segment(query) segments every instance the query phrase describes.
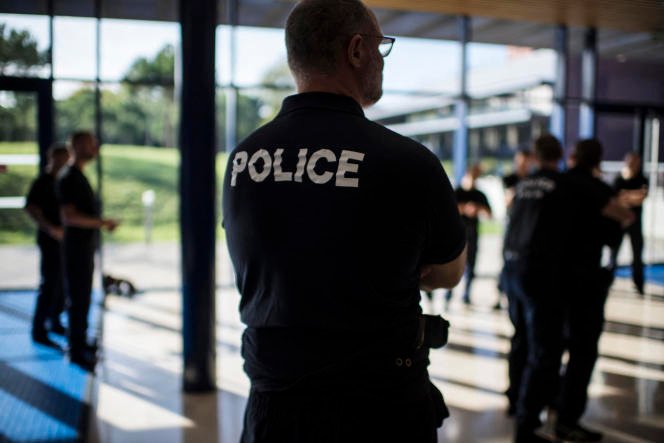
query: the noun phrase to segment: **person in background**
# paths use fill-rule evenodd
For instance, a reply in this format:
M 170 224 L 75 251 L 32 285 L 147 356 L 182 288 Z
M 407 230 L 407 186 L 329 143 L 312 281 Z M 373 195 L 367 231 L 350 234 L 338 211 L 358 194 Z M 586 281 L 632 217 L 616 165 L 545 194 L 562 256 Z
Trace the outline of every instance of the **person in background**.
M 48 336 L 49 331 L 64 336 L 65 330 L 60 321 L 60 315 L 64 308 L 64 297 L 62 276 L 61 243 L 64 235 L 55 188 L 56 176 L 69 159 L 69 151 L 64 143 L 55 143 L 47 151 L 48 162 L 45 169 L 33 182 L 26 198 L 25 210 L 37 225 L 37 242 L 40 252 L 40 281 L 32 325 L 32 338 L 34 342 L 58 349 L 59 345 L 51 340 Z
M 544 135 L 535 140 L 533 152 L 536 168 L 533 173 L 521 179 L 514 189 L 511 212 L 504 240 L 504 283 L 509 302 L 509 314 L 514 328 L 508 360 L 509 368 L 509 387 L 506 393 L 509 401 L 508 415 L 516 415 L 515 442 L 521 443 L 545 442 L 535 432 L 540 425 L 539 416 L 541 410 L 555 397 L 562 353 L 564 304 L 560 297 L 561 265 L 564 251 L 562 247 L 566 234 L 569 217 L 565 204 L 569 192 L 558 169 L 559 162 L 562 157 L 562 148 L 559 141 L 552 135 Z
M 613 188 L 617 195 L 620 202 L 627 207 L 631 208 L 635 218 L 633 223 L 623 232 L 617 245 L 611 249 L 611 256 L 610 267 L 613 271 L 617 266 L 617 258 L 625 232 L 629 235 L 632 251 L 632 279 L 637 291 L 640 295 L 644 295 L 644 266 L 642 255 L 644 241 L 642 227 L 642 221 L 643 203 L 648 193 L 648 182 L 642 171 L 641 156 L 635 152 L 629 152 L 624 159 L 624 166 L 620 174 L 613 183 Z
M 462 299 L 464 304 L 468 305 L 471 304 L 471 291 L 472 285 L 475 275 L 475 267 L 478 250 L 479 228 L 479 220 L 480 216 L 491 217 L 492 213 L 489 202 L 485 194 L 476 188 L 476 183 L 482 172 L 481 168 L 479 164 L 474 164 L 466 173 L 462 179 L 461 185 L 455 189 L 455 195 L 459 212 L 466 228 L 467 242 L 467 258 L 465 271 L 464 275 L 465 279 L 465 286 Z M 453 294 L 451 289 L 446 292 L 445 297 L 446 307 L 448 306 Z
M 599 441 L 602 437 L 601 433 L 583 427 L 579 423 L 587 404 L 587 391 L 598 354 L 598 345 L 604 322 L 604 308 L 612 274 L 601 266 L 602 249 L 608 242 L 613 230 L 604 227 L 609 221 L 627 228 L 635 219 L 632 211 L 624 207 L 611 188 L 598 177 L 603 151 L 601 142 L 591 139 L 578 141 L 573 150 L 574 167 L 563 175 L 571 191 L 566 199 L 571 226 L 567 231 L 562 262 L 562 293 L 565 306 L 565 344 L 569 357 L 562 378 L 557 407 L 557 419 L 555 430 L 557 437 L 564 440 L 581 441 Z
M 429 348 L 443 346 L 446 324 L 441 317 L 422 316 L 419 289 L 450 288 L 460 280 L 465 262 L 465 234 L 450 183 L 440 161 L 426 147 L 367 119 L 362 108 L 376 103 L 382 95 L 382 67 L 395 39 L 383 36 L 374 14 L 359 0 L 304 0 L 297 3 L 286 21 L 286 43 L 289 65 L 299 92 L 286 98 L 276 118 L 251 134 L 232 151 L 224 181 L 223 224 L 241 298 L 239 309 L 245 328 L 242 339 L 242 357 L 251 384 L 241 442 L 338 443 L 388 442 L 433 443 L 448 412 L 442 395 L 428 377 Z
M 520 180 L 526 177 L 530 171 L 531 166 L 533 161 L 530 150 L 526 149 L 520 149 L 514 154 L 513 161 L 514 168 L 513 172 L 503 177 L 502 181 L 503 185 L 505 200 L 507 222 L 509 219 L 509 214 L 512 202 L 514 197 L 516 186 Z M 505 293 L 505 284 L 504 279 L 505 271 L 503 267 L 499 276 L 498 287 L 498 298 L 493 307 L 494 311 L 502 309 L 501 299 Z
M 71 136 L 70 144 L 73 156 L 68 166 L 64 168 L 58 179 L 56 188 L 64 229 L 63 250 L 65 291 L 68 303 L 69 334 L 68 332 L 70 361 L 88 371 L 92 372 L 96 363 L 96 347 L 87 343 L 88 316 L 91 300 L 94 266 L 94 255 L 97 245 L 99 229 L 114 230 L 118 224 L 117 220 L 100 217 L 95 194 L 82 170 L 99 155 L 99 145 L 95 135 L 86 131 L 78 131 Z

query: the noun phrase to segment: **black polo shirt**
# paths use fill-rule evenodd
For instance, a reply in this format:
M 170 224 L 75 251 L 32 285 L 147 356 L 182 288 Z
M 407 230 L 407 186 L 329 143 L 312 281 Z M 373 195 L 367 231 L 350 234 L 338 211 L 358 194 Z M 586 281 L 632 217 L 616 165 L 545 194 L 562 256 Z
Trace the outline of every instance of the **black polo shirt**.
M 601 214 L 604 207 L 608 204 L 614 193 L 610 186 L 594 176 L 591 172 L 578 168 L 572 168 L 564 175 L 570 190 L 567 201 L 569 213 L 572 218 L 572 222 L 566 247 L 564 264 L 573 280 L 578 276 L 588 276 L 600 269 L 601 264 L 602 248 L 609 240 L 612 222 Z
M 98 217 L 98 211 L 94 192 L 89 182 L 81 170 L 75 166 L 66 166 L 58 175 L 56 190 L 60 207 L 71 203 L 80 213 L 92 217 Z M 65 226 L 65 242 L 82 242 L 87 243 L 95 241 L 96 229 Z
M 455 196 L 458 203 L 475 203 L 480 206 L 484 207 L 489 210 L 491 209 L 489 202 L 485 194 L 477 189 L 473 188 L 468 190 L 459 187 L 455 189 Z M 479 221 L 478 217 L 469 217 L 462 214 L 462 218 L 466 226 L 470 231 L 470 233 L 477 233 Z
M 568 235 L 569 226 L 572 216 L 567 205 L 569 190 L 561 174 L 557 171 L 539 170 L 519 181 L 515 188 L 515 194 L 511 209 L 509 223 L 505 236 L 505 259 L 516 260 L 521 264 L 522 271 L 539 276 L 544 284 L 554 283 L 559 279 L 561 270 L 560 264 L 564 259 L 564 245 Z
M 420 312 L 419 275 L 424 264 L 444 264 L 456 258 L 464 248 L 465 236 L 449 182 L 439 160 L 423 146 L 366 119 L 360 106 L 350 97 L 324 93 L 305 93 L 286 98 L 278 117 L 246 138 L 230 155 L 224 183 L 223 204 L 223 223 L 241 297 L 241 320 L 248 326 L 243 341 L 244 366 L 253 383 L 267 389 L 284 387 L 295 380 L 379 346 L 391 348 L 412 344 Z
M 628 179 L 623 178 L 620 174 L 614 181 L 613 186 L 614 191 L 618 193 L 623 190 L 633 190 L 648 189 L 649 183 L 645 176 L 640 174 Z M 642 214 L 642 205 L 638 205 L 631 208 L 635 215 L 636 219 L 635 223 L 641 224 Z
M 503 177 L 502 181 L 503 183 L 503 187 L 506 189 L 514 188 L 522 178 L 516 173 L 512 173 L 508 175 Z
M 26 198 L 26 205 L 34 205 L 40 209 L 45 219 L 51 224 L 55 226 L 61 226 L 61 221 L 59 207 L 55 189 L 55 177 L 47 173 L 41 173 L 32 183 L 28 194 Z M 40 228 L 37 235 L 38 242 L 50 241 L 54 240 L 48 233 L 44 232 Z

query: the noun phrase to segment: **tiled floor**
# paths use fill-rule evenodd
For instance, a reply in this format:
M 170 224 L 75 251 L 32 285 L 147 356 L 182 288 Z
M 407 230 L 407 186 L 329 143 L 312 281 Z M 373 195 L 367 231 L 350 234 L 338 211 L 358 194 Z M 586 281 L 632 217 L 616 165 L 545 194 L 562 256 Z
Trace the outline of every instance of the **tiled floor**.
M 109 273 L 130 279 L 148 291 L 131 299 L 109 297 L 104 318 L 104 353 L 92 391 L 89 436 L 91 442 L 238 442 L 249 383 L 242 370 L 239 346 L 242 327 L 237 314 L 238 296 L 230 285 L 232 275 L 223 243 L 218 246 L 217 347 L 218 392 L 204 395 L 184 395 L 181 391 L 181 353 L 178 245 L 174 244 L 136 245 L 111 245 L 105 248 L 104 267 Z M 608 301 L 606 330 L 601 341 L 601 354 L 591 386 L 591 401 L 584 421 L 606 433 L 605 442 L 664 442 L 664 286 L 648 286 L 649 296 L 642 300 L 633 293 L 629 281 L 618 280 Z M 431 376 L 445 396 L 453 414 L 440 430 L 440 442 L 511 442 L 512 422 L 504 416 L 506 402 L 502 394 L 507 384 L 506 356 L 511 328 L 505 313 L 489 309 L 496 299 L 495 279 L 479 278 L 473 295 L 477 306 L 467 310 L 456 298 L 445 315 L 452 323 L 449 345 L 432 353 Z M 77 438 L 77 416 L 67 411 L 80 410 L 87 378 L 55 353 L 32 345 L 28 335 L 34 294 L 17 291 L 13 295 L 0 291 L 0 392 L 0 441 L 69 441 Z M 12 263 L 12 268 L 0 268 L 0 282 L 10 288 L 33 288 L 36 284 L 37 255 L 34 247 L 0 247 L 0 263 Z M 495 276 L 499 268 L 500 237 L 483 235 L 478 262 L 479 276 Z M 437 292 L 433 308 L 423 301 L 424 310 L 441 312 L 442 292 Z
M 62 352 L 33 343 L 30 335 L 32 315 L 36 298 L 34 291 L 2 291 L 0 295 L 0 442 L 36 442 L 40 441 L 65 442 L 78 442 L 86 433 L 88 421 L 92 377 L 80 368 L 68 362 Z M 94 305 L 91 314 L 91 330 L 94 331 L 100 311 Z M 50 336 L 61 345 L 65 344 L 64 338 L 56 335 Z
M 217 371 L 219 391 L 205 395 L 184 395 L 180 389 L 181 365 L 180 302 L 178 293 L 171 291 L 151 291 L 131 299 L 113 297 L 109 299 L 105 320 L 105 359 L 97 379 L 95 419 L 91 428 L 91 442 L 187 442 L 214 441 L 223 443 L 238 442 L 249 381 L 242 372 L 239 346 L 242 327 L 237 314 L 238 294 L 229 287 L 218 290 L 217 333 Z M 602 356 L 596 368 L 591 389 L 591 399 L 584 422 L 606 433 L 604 442 L 664 442 L 664 299 L 660 296 L 639 299 L 630 290 L 627 281 L 619 281 L 607 304 L 607 327 L 600 344 Z M 484 279 L 477 282 L 475 299 L 478 306 L 469 309 L 454 300 L 446 316 L 452 323 L 450 343 L 446 348 L 432 352 L 430 373 L 451 407 L 452 416 L 440 430 L 440 441 L 465 443 L 474 442 L 510 442 L 513 422 L 505 417 L 506 402 L 503 395 L 507 382 L 505 354 L 508 350 L 511 327 L 504 311 L 496 312 L 489 309 L 495 297 L 494 280 Z M 442 306 L 442 294 L 437 294 L 433 302 L 438 309 Z M 424 300 L 424 309 L 431 310 Z

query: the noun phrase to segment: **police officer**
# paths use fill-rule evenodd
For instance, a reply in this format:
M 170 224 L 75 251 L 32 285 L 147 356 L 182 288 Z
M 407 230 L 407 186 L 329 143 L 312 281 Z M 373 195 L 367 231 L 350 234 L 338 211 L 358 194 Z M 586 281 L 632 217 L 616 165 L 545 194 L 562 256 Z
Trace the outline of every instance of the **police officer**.
M 448 414 L 441 393 L 429 382 L 427 338 L 438 334 L 429 334 L 432 324 L 421 317 L 420 290 L 454 286 L 460 280 L 465 260 L 465 234 L 449 182 L 439 160 L 425 147 L 366 119 L 362 107 L 375 103 L 382 95 L 382 63 L 394 40 L 383 36 L 374 15 L 358 0 L 303 0 L 296 5 L 286 23 L 286 41 L 289 65 L 296 81 L 298 94 L 285 99 L 278 117 L 249 136 L 232 152 L 224 183 L 223 222 L 241 296 L 240 313 L 245 325 L 242 352 L 251 386 L 244 422 L 242 442 L 357 442 L 380 441 L 436 442 L 436 430 Z
M 59 208 L 55 190 L 55 182 L 57 174 L 69 159 L 69 152 L 65 144 L 57 143 L 50 147 L 47 153 L 48 161 L 46 168 L 32 184 L 26 199 L 25 210 L 38 226 L 37 243 L 40 250 L 40 281 L 32 327 L 32 338 L 34 342 L 58 349 L 59 345 L 48 338 L 48 331 L 62 335 L 66 331 L 60 321 L 60 315 L 64 308 L 64 299 L 62 275 L 61 250 L 61 243 L 64 233 L 61 221 Z
M 568 193 L 558 170 L 558 164 L 562 156 L 562 149 L 558 140 L 549 134 L 535 140 L 533 152 L 537 170 L 520 181 L 515 189 L 509 223 L 505 238 L 505 284 L 509 302 L 509 314 L 515 328 L 509 359 L 510 386 L 507 392 L 511 409 L 517 411 L 515 441 L 519 443 L 547 441 L 534 433 L 540 425 L 539 416 L 542 408 L 555 396 L 562 351 L 563 305 L 560 299 L 560 265 L 563 255 L 562 241 L 566 232 L 566 220 L 565 201 Z
M 94 135 L 86 131 L 82 131 L 72 134 L 70 142 L 73 156 L 69 165 L 64 168 L 57 181 L 57 192 L 61 210 L 62 220 L 65 227 L 63 244 L 64 274 L 65 290 L 68 302 L 69 332 L 68 336 L 70 361 L 91 372 L 96 364 L 95 349 L 87 343 L 88 314 L 90 306 L 94 267 L 94 253 L 96 248 L 98 231 L 102 228 L 112 232 L 119 223 L 115 220 L 100 217 L 94 192 L 83 172 L 84 167 L 90 162 L 95 159 L 99 152 L 99 145 Z
M 644 295 L 644 265 L 642 255 L 644 241 L 642 227 L 642 211 L 643 203 L 648 193 L 648 182 L 641 170 L 641 156 L 635 152 L 631 152 L 625 155 L 624 161 L 625 165 L 619 176 L 614 180 L 613 187 L 620 201 L 632 210 L 635 220 L 620 237 L 618 243 L 611 250 L 611 268 L 615 270 L 619 250 L 625 233 L 629 235 L 632 251 L 632 279 L 637 291 L 640 295 Z
M 612 220 L 627 228 L 634 220 L 633 212 L 621 204 L 610 187 L 597 177 L 603 151 L 600 141 L 590 139 L 578 141 L 573 151 L 574 165 L 566 174 L 566 180 L 573 192 L 569 193 L 567 213 L 574 219 L 565 244 L 562 293 L 565 301 L 566 342 L 569 358 L 562 381 L 556 428 L 556 435 L 564 440 L 585 441 L 597 441 L 601 439 L 601 434 L 581 426 L 579 422 L 587 404 L 587 390 L 598 354 L 598 342 L 603 328 L 605 303 L 612 275 L 601 267 L 602 248 L 607 242 L 606 222 Z
M 466 227 L 467 243 L 467 260 L 464 277 L 465 277 L 465 285 L 462 299 L 463 303 L 467 305 L 471 304 L 470 294 L 475 275 L 476 257 L 477 259 L 479 236 L 479 216 L 492 217 L 492 212 L 489 202 L 485 194 L 476 188 L 476 183 L 482 172 L 481 168 L 478 163 L 469 168 L 464 176 L 460 185 L 455 190 L 455 195 L 457 202 L 459 212 Z M 446 307 L 452 298 L 452 290 L 448 290 L 445 295 Z

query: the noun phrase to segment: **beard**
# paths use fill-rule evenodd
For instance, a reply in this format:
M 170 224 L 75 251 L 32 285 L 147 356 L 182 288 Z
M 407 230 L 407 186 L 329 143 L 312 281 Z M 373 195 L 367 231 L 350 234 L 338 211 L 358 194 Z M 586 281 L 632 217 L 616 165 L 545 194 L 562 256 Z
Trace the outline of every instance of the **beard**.
M 382 97 L 383 91 L 382 87 L 383 75 L 382 71 L 383 67 L 382 59 L 380 60 L 376 60 L 371 66 L 371 72 L 369 72 L 364 76 L 363 87 L 363 106 L 370 106 L 376 103 Z

